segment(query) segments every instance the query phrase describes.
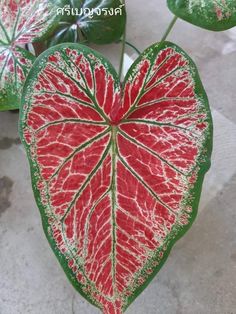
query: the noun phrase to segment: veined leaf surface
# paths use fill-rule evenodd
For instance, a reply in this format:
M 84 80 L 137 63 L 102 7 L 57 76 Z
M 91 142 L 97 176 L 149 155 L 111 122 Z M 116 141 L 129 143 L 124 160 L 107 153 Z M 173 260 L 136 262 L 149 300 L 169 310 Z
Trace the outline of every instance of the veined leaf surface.
M 96 52 L 88 48 L 75 44 L 64 44 L 51 48 L 38 58 L 29 75 L 23 92 L 20 130 L 22 141 L 26 148 L 31 167 L 32 181 L 36 200 L 41 212 L 44 230 L 50 244 L 71 282 L 81 294 L 107 314 L 122 313 L 134 299 L 146 286 L 162 266 L 176 240 L 185 233 L 192 223 L 196 215 L 203 178 L 210 164 L 212 133 L 212 123 L 207 98 L 194 65 L 190 58 L 178 47 L 170 42 L 151 46 L 139 57 L 128 72 L 122 90 L 117 74 L 109 62 Z
M 119 40 L 124 32 L 126 20 L 126 16 L 125 5 L 119 0 L 83 0 L 85 1 L 77 0 L 59 0 L 60 7 L 65 8 L 64 14 L 61 16 L 61 20 L 53 36 L 49 41 L 49 47 L 64 42 L 79 42 L 86 39 L 90 42 L 98 44 L 108 44 Z
M 24 49 L 18 47 L 6 48 L 0 46 L 0 111 L 6 110 L 17 109 L 19 106 L 19 99 L 22 87 L 28 73 L 32 65 L 35 58 L 33 55 Z
M 42 37 L 50 29 L 57 18 L 55 8 L 48 0 L 39 1 L 35 0 L 0 0 L 0 111 L 5 110 L 14 109 L 19 107 L 19 100 L 23 84 L 34 60 L 34 56 L 20 47 L 37 39 Z
M 168 5 L 170 10 L 177 16 L 193 24 L 206 29 L 214 31 L 223 31 L 236 26 L 236 0 L 167 0 Z

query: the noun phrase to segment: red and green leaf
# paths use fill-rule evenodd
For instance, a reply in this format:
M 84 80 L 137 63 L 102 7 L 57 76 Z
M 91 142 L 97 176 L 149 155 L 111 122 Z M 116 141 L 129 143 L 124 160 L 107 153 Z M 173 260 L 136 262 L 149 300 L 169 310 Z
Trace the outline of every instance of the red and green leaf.
M 34 0 L 0 0 L 0 111 L 3 110 L 15 109 L 19 107 L 20 97 L 23 84 L 34 60 L 34 56 L 27 51 L 19 47 L 21 47 L 38 39 L 45 35 L 48 30 L 50 29 L 57 19 L 56 14 L 56 7 L 47 0 L 40 1 Z
M 34 61 L 35 57 L 30 53 L 24 49 L 15 47 L 10 49 L 8 48 L 0 47 L 0 111 L 15 109 L 19 108 L 20 97 L 23 84 L 32 65 Z
M 175 241 L 183 235 L 191 225 L 196 215 L 204 175 L 210 165 L 212 138 L 212 123 L 207 97 L 201 83 L 194 63 L 180 48 L 170 42 L 152 45 L 138 58 L 128 72 L 123 89 L 121 88 L 118 76 L 112 66 L 97 52 L 77 44 L 64 44 L 50 49 L 41 55 L 35 63 L 29 75 L 23 92 L 20 129 L 21 138 L 26 148 L 31 168 L 32 182 L 36 200 L 41 212 L 44 230 L 50 244 L 72 284 L 85 298 L 108 314 L 121 314 L 147 285 L 164 263 Z
M 236 0 L 167 0 L 168 6 L 171 11 L 177 16 L 188 22 L 203 28 L 214 31 L 223 31 L 231 28 L 236 26 Z

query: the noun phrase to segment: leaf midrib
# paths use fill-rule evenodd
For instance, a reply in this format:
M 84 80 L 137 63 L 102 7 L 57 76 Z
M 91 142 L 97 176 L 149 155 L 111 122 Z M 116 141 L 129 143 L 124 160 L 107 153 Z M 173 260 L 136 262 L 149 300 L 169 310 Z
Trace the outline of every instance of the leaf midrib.
M 116 195 L 117 195 L 116 190 L 116 170 L 117 165 L 116 163 L 117 151 L 116 153 L 117 146 L 117 142 L 116 144 L 117 138 L 117 128 L 116 126 L 112 126 L 112 138 L 111 136 L 112 144 L 112 180 L 111 184 L 112 200 L 112 247 L 112 278 L 114 295 L 116 296 L 118 294 L 116 284 L 116 206 L 117 202 Z

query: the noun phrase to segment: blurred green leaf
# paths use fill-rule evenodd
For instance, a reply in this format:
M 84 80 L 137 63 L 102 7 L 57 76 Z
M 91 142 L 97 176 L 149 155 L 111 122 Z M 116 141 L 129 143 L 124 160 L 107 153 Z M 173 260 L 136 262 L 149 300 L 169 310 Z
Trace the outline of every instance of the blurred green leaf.
M 236 26 L 236 0 L 174 0 L 167 0 L 168 6 L 171 11 L 177 16 L 182 19 L 190 23 L 203 28 L 214 31 L 223 31 L 231 28 Z
M 97 44 L 107 44 L 119 40 L 124 32 L 126 20 L 126 13 L 124 4 L 119 0 L 87 0 L 83 1 L 79 0 L 62 0 L 57 2 L 57 4 L 60 8 L 63 12 L 60 23 L 49 42 L 49 47 L 63 42 L 80 42 L 85 40 Z

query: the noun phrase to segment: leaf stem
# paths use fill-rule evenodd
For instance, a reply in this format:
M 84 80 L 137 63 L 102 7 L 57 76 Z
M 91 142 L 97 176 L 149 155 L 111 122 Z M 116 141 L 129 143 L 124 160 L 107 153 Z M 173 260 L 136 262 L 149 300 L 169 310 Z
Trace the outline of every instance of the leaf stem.
M 139 55 L 141 54 L 141 51 L 135 46 L 131 43 L 127 41 L 125 41 L 125 44 L 130 47 Z M 117 43 L 121 43 L 122 41 L 123 40 L 119 40 L 118 42 L 117 40 Z
M 132 50 L 136 50 L 135 51 L 139 56 L 141 54 L 140 50 L 134 46 L 134 45 L 127 41 L 126 40 L 126 45 L 130 46 L 130 47 L 134 49 Z
M 161 42 L 161 43 L 165 41 L 168 36 L 173 28 L 178 18 L 179 17 L 175 16 L 174 17 L 169 25 L 162 38 L 160 42 Z
M 124 33 L 122 39 L 121 55 L 120 59 L 119 72 L 119 79 L 121 82 L 122 73 L 123 69 L 124 57 L 125 50 L 126 40 L 126 27 L 125 25 Z

